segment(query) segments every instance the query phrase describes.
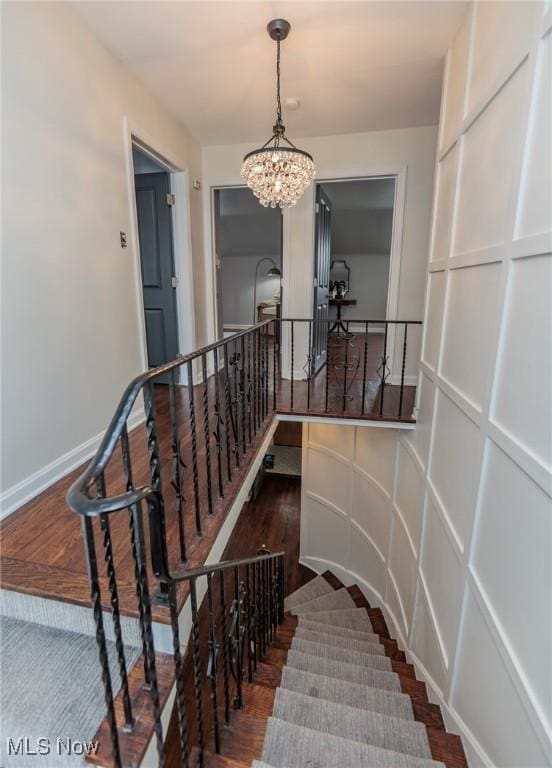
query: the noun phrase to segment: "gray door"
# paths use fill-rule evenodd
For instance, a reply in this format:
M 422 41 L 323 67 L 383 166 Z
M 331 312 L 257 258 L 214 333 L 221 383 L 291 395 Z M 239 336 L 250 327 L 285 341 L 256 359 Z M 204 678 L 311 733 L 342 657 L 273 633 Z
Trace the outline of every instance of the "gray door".
M 313 319 L 321 322 L 313 322 L 312 345 L 312 372 L 316 373 L 327 361 L 327 345 L 329 309 L 329 278 L 331 255 L 331 202 L 319 185 L 316 192 L 316 226 L 315 249 L 314 300 Z
M 149 367 L 154 367 L 177 358 L 178 345 L 173 245 L 170 197 L 169 173 L 161 173 L 136 174 L 135 183 L 143 291 L 148 361 Z

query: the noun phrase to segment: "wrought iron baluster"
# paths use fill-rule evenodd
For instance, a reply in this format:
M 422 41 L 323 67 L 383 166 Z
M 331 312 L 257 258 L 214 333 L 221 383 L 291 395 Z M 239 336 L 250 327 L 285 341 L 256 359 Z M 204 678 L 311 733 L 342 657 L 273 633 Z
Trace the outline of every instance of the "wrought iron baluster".
M 135 586 L 139 617 L 139 623 L 142 645 L 144 669 L 144 678 L 145 686 L 149 688 L 148 658 L 145 631 L 144 606 L 146 600 L 150 600 L 147 582 L 147 573 L 145 563 L 145 553 L 141 504 L 138 503 L 129 508 L 129 528 L 131 543 L 131 550 L 134 564 Z M 121 446 L 123 470 L 125 475 L 127 492 L 134 489 L 130 448 L 127 426 L 125 423 L 121 432 Z
M 177 592 L 175 582 L 168 584 L 170 614 L 173 645 L 173 657 L 175 669 L 176 696 L 180 745 L 183 768 L 189 768 L 189 755 L 188 730 L 185 701 L 185 691 L 180 644 L 178 618 Z
M 312 362 L 313 358 L 312 352 L 313 346 L 313 339 L 312 341 L 313 333 L 313 325 L 314 321 L 309 323 L 309 336 L 307 358 L 307 412 L 310 412 L 311 392 Z
M 265 629 L 266 637 L 265 642 L 267 650 L 271 642 L 270 611 L 270 583 L 268 566 L 270 562 L 266 558 L 263 564 L 264 568 L 265 590 Z
M 257 666 L 257 661 L 259 660 L 258 649 L 258 622 L 257 599 L 257 591 L 256 564 L 253 562 L 251 570 L 251 581 L 252 585 L 251 598 L 250 602 L 252 611 L 251 619 L 252 637 L 253 661 L 253 667 L 256 672 Z
M 247 451 L 246 438 L 247 417 L 246 408 L 246 394 L 245 377 L 246 373 L 245 368 L 245 338 L 242 334 L 240 341 L 240 353 L 241 357 L 240 374 L 240 381 L 239 385 L 240 389 L 241 409 L 242 431 L 242 447 L 243 453 L 245 456 Z
M 342 410 L 346 412 L 347 404 L 347 382 L 349 351 L 349 321 L 346 321 L 345 327 L 346 327 L 344 342 L 345 346 L 345 353 L 343 369 L 343 381 Z
M 253 360 L 253 370 L 252 393 L 253 428 L 254 434 L 257 435 L 258 429 L 258 371 L 258 345 L 257 336 L 258 332 L 256 330 L 252 332 Z
M 124 718 L 124 729 L 127 733 L 134 729 L 134 721 L 130 699 L 127 670 L 120 616 L 119 600 L 115 570 L 109 518 L 107 514 L 101 514 L 100 519 L 100 526 L 103 540 L 104 556 L 107 574 L 114 631 L 122 694 Z M 99 498 L 106 498 L 106 492 L 105 477 L 103 473 L 97 478 L 97 493 Z
M 294 409 L 294 322 L 295 321 L 291 320 L 291 381 L 290 390 L 290 410 L 293 411 Z
M 241 621 L 240 598 L 239 573 L 239 566 L 234 567 L 234 598 L 232 608 L 232 627 L 229 637 L 233 671 L 236 684 L 236 694 L 234 700 L 234 704 L 236 708 L 242 708 L 243 704 L 242 688 L 243 674 L 242 651 L 242 640 L 243 630 Z
M 193 367 L 192 362 L 190 359 L 187 364 L 188 390 L 189 412 L 191 435 L 191 443 L 193 470 L 193 476 L 194 498 L 195 512 L 196 534 L 201 537 L 202 533 L 200 506 L 199 472 L 198 465 L 197 437 L 195 411 L 193 375 Z
M 362 392 L 362 396 L 361 413 L 364 414 L 365 410 L 366 388 L 367 365 L 368 345 L 369 322 L 367 321 L 365 322 L 364 343 L 364 352 L 363 369 Z
M 264 368 L 265 360 L 263 338 L 263 332 L 261 327 L 258 332 L 259 336 L 259 359 L 260 363 L 259 382 L 259 420 L 260 426 L 263 424 L 265 416 L 264 391 L 264 382 L 265 370 Z
M 402 357 L 401 378 L 399 400 L 399 404 L 398 415 L 399 419 L 402 418 L 402 414 L 404 391 L 405 370 L 406 366 L 407 338 L 408 323 L 404 323 L 404 328 L 403 351 Z
M 216 753 L 220 753 L 220 735 L 218 714 L 217 691 L 217 674 L 218 646 L 216 636 L 216 628 L 212 588 L 212 574 L 207 574 L 207 587 L 208 601 L 209 623 L 209 664 L 207 674 L 211 682 L 211 688 L 210 695 L 212 707 L 213 719 L 214 740 Z
M 181 469 L 186 468 L 181 457 L 181 446 L 179 434 L 178 419 L 178 411 L 176 397 L 175 368 L 169 372 L 169 404 L 172 438 L 172 447 L 173 461 L 171 483 L 176 495 L 176 507 L 179 535 L 180 557 L 181 561 L 185 563 L 187 561 L 186 552 L 184 528 L 183 501 L 183 484 L 181 474 Z
M 279 567 L 280 589 L 279 616 L 279 623 L 282 624 L 284 620 L 284 610 L 285 588 L 285 560 L 283 554 L 279 558 Z
M 251 625 L 250 593 L 250 567 L 248 563 L 245 567 L 246 569 L 245 596 L 245 615 L 246 635 L 247 651 L 248 673 L 248 680 L 250 684 L 253 680 L 253 669 L 252 648 Z
M 229 367 L 228 344 L 224 343 L 223 349 L 224 371 L 224 386 L 225 408 L 225 435 L 226 449 L 227 473 L 228 481 L 232 482 L 231 461 L 230 434 L 230 428 L 232 425 L 231 398 Z
M 268 360 L 268 345 L 269 341 L 268 332 L 268 325 L 265 325 L 264 330 L 264 337 L 265 341 L 264 345 L 265 353 L 265 382 L 264 380 L 265 388 L 265 420 L 268 415 L 269 403 L 268 394 L 269 390 L 270 368 Z
M 201 358 L 203 385 L 203 417 L 206 472 L 207 498 L 208 516 L 213 515 L 212 490 L 211 463 L 210 440 L 209 407 L 209 387 L 207 365 L 207 358 L 206 353 L 202 353 Z
M 240 403 L 239 382 L 239 372 L 240 368 L 239 361 L 239 355 L 237 351 L 237 340 L 234 338 L 233 345 L 233 354 L 232 358 L 234 366 L 234 409 L 235 431 L 235 437 L 236 443 L 235 447 L 236 459 L 239 467 L 240 453 L 240 445 L 241 441 L 240 430 L 240 416 L 239 407 Z
M 220 391 L 218 350 L 215 346 L 213 350 L 214 372 L 215 400 L 215 428 L 214 435 L 216 443 L 217 467 L 217 473 L 219 497 L 224 499 L 224 489 L 222 473 L 222 433 L 221 426 L 223 422 L 223 416 L 221 411 L 220 396 Z M 226 429 L 226 425 L 223 427 Z
M 219 573 L 219 586 L 221 609 L 221 627 L 223 642 L 222 641 L 223 664 L 223 679 L 224 701 L 224 715 L 225 723 L 229 724 L 230 693 L 229 695 L 229 676 L 227 638 L 226 609 L 225 585 L 224 581 L 225 577 L 225 573 L 222 569 Z
M 116 768 L 121 768 L 121 762 L 119 740 L 114 707 L 113 690 L 109 666 L 109 661 L 103 619 L 100 588 L 92 518 L 83 516 L 82 521 L 85 550 L 89 573 L 93 614 L 96 629 L 95 633 L 102 673 L 102 680 L 104 688 L 104 698 L 107 712 L 106 717 L 109 725 L 112 755 Z
M 279 339 L 281 332 L 281 326 L 278 319 L 274 319 L 273 322 L 273 410 L 277 411 L 277 387 L 278 383 L 277 372 L 277 368 L 279 348 Z
M 201 658 L 200 649 L 200 636 L 198 615 L 196 582 L 195 578 L 190 578 L 190 592 L 192 619 L 193 666 L 194 668 L 194 682 L 195 700 L 197 724 L 197 734 L 199 753 L 198 763 L 200 768 L 203 766 L 205 745 L 203 719 L 202 692 Z
M 388 326 L 389 327 L 388 322 L 385 322 L 384 343 L 384 347 L 381 368 L 380 393 L 380 402 L 379 415 L 382 416 L 383 414 L 384 401 L 385 385 L 386 381 L 387 359 Z
M 331 321 L 319 321 L 320 328 L 322 329 L 322 323 L 326 324 L 325 338 L 326 340 L 326 355 L 325 388 L 325 413 L 329 412 L 328 411 L 329 399 L 329 381 L 331 365 L 331 349 L 329 341 L 330 340 L 329 331 Z
M 247 408 L 248 430 L 248 434 L 249 446 L 252 442 L 252 420 L 251 407 L 252 391 L 251 368 L 251 341 L 252 335 L 249 331 L 247 335 L 247 386 L 246 390 Z

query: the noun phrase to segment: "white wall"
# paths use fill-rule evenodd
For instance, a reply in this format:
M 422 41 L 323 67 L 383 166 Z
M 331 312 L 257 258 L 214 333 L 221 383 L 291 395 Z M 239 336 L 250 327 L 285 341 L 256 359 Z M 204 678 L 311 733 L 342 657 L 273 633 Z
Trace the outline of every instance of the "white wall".
M 129 75 L 64 3 L 2 3 L 3 211 L 2 252 L 2 407 L 4 504 L 8 507 L 89 454 L 99 433 L 103 432 L 127 382 L 142 369 L 142 353 L 138 335 L 139 315 L 135 282 L 135 243 L 122 251 L 119 242 L 120 229 L 130 234 L 131 222 L 123 124 L 125 116 L 169 153 L 192 177 L 200 176 L 201 158 L 199 147 L 138 80 Z M 201 194 L 190 190 L 193 253 L 202 266 L 202 225 Z M 203 296 L 203 269 L 197 271 L 196 295 Z
M 248 255 L 244 256 L 225 256 L 221 260 L 222 297 L 224 326 L 252 325 L 254 316 L 254 283 L 255 269 L 262 255 L 256 256 Z M 271 277 L 266 274 L 271 267 L 270 262 L 264 262 L 259 268 L 257 284 L 257 305 L 262 301 L 272 298 L 278 288 L 280 281 L 280 277 Z M 280 256 L 270 256 L 279 266 Z
M 301 552 L 304 560 L 321 570 L 331 563 L 349 580 L 359 581 L 373 601 L 383 606 L 402 642 L 444 709 L 449 728 L 461 731 L 471 766 L 544 767 L 552 762 L 551 590 L 552 586 L 552 420 L 550 412 L 552 328 L 551 129 L 550 81 L 551 11 L 540 3 L 481 3 L 472 7 L 448 57 L 441 131 L 418 401 L 419 415 L 415 431 L 402 433 L 367 428 L 306 426 Z
M 390 258 L 389 253 L 358 253 L 352 254 L 336 253 L 331 256 L 335 259 L 344 259 L 351 270 L 350 285 L 350 291 L 345 298 L 357 300 L 357 304 L 351 307 L 343 307 L 342 312 L 343 320 L 352 319 L 385 319 L 386 315 Z M 330 307 L 330 315 L 335 316 L 336 312 L 335 307 Z

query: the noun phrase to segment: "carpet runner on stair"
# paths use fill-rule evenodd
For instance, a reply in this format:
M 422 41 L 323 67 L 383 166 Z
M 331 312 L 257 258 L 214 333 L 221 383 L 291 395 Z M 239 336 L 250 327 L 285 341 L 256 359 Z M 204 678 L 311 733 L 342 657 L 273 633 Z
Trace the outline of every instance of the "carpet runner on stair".
M 297 617 L 298 622 L 275 698 L 272 714 L 268 721 L 261 760 L 252 762 L 253 768 L 379 768 L 444 768 L 442 763 L 432 760 L 426 726 L 415 720 L 410 697 L 402 693 L 400 680 L 364 609 L 357 608 L 347 589 L 334 590 L 324 578 L 317 577 L 285 599 L 285 609 Z

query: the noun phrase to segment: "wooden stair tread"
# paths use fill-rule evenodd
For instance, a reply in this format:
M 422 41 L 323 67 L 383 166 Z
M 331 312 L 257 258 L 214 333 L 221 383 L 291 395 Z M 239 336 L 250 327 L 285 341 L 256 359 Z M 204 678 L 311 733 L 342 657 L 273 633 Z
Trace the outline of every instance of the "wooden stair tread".
M 249 768 L 249 764 L 229 757 L 224 755 L 205 750 L 203 764 L 204 768 Z M 197 747 L 194 747 L 190 754 L 190 765 L 197 765 L 198 761 L 199 751 Z

